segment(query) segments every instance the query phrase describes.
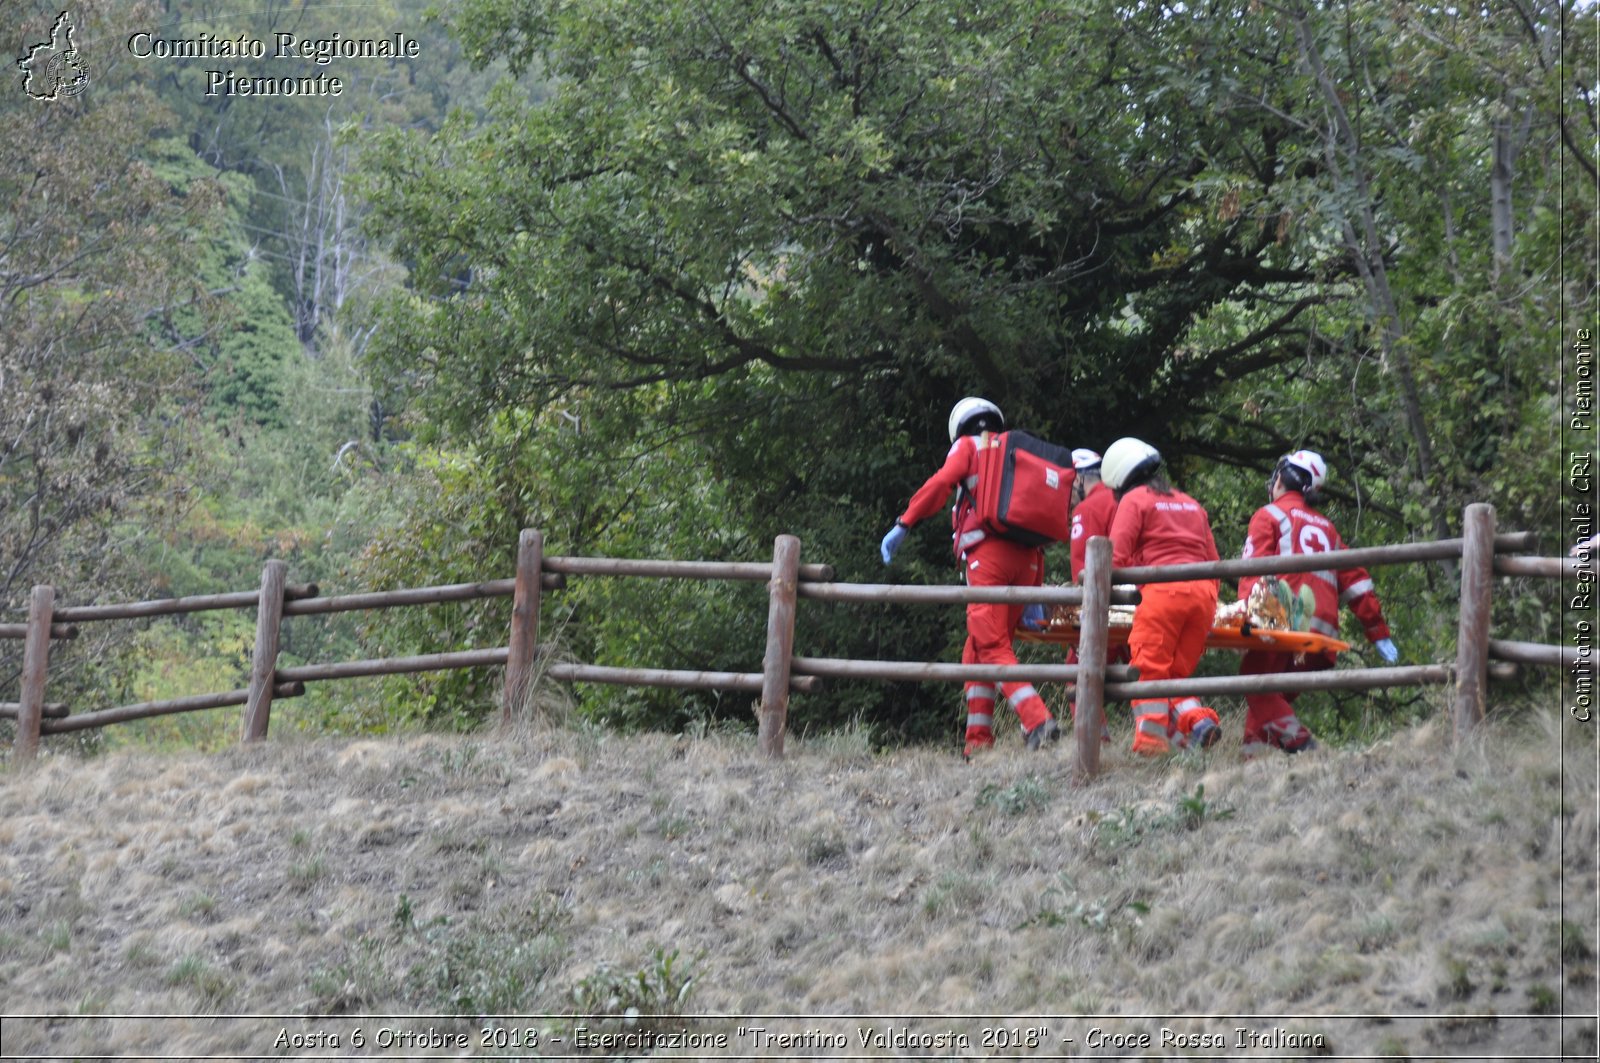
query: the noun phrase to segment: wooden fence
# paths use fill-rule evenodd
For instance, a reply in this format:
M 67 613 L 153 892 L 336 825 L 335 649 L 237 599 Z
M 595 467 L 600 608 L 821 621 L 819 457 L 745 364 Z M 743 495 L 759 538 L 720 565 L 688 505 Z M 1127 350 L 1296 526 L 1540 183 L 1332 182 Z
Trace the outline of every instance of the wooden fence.
M 1455 683 L 1454 723 L 1458 738 L 1483 719 L 1485 682 L 1491 673 L 1523 664 L 1577 666 L 1576 648 L 1493 639 L 1488 629 L 1494 575 L 1560 577 L 1578 572 L 1572 559 L 1504 556 L 1535 548 L 1529 533 L 1495 534 L 1493 508 L 1479 503 L 1466 509 L 1463 538 L 1304 555 L 1113 570 L 1109 539 L 1091 538 L 1082 586 L 1016 587 L 923 586 L 837 583 L 831 565 L 801 564 L 799 539 L 779 535 L 771 564 L 545 556 L 539 531 L 520 533 L 514 577 L 484 582 L 324 597 L 316 585 L 289 584 L 286 563 L 271 559 L 264 567 L 259 591 L 105 605 L 57 607 L 52 586 L 34 586 L 26 624 L 0 624 L 0 637 L 25 640 L 19 703 L 0 703 L 0 716 L 17 719 L 12 757 L 22 762 L 35 757 L 41 737 L 132 720 L 228 706 L 243 705 L 241 739 L 250 743 L 266 737 L 273 700 L 303 695 L 306 682 L 470 667 L 504 666 L 503 723 L 523 704 L 537 674 L 556 681 L 759 691 L 759 748 L 768 757 L 782 757 L 790 692 L 814 692 L 825 678 L 955 682 L 978 680 L 1076 681 L 1078 698 L 1077 761 L 1085 775 L 1098 772 L 1104 699 L 1409 686 Z M 1458 653 L 1453 664 L 1351 669 L 1291 675 L 1213 677 L 1139 682 L 1134 668 L 1105 665 L 1109 605 L 1137 603 L 1137 593 L 1113 585 L 1286 573 L 1459 558 L 1461 584 Z M 538 636 L 543 592 L 565 588 L 568 578 L 600 576 L 767 582 L 769 594 L 767 642 L 759 673 L 688 671 L 544 661 Z M 45 699 L 51 641 L 76 638 L 79 623 L 255 607 L 258 622 L 247 688 L 78 713 Z M 818 658 L 795 655 L 796 613 L 799 598 L 828 602 L 943 604 L 998 602 L 1082 606 L 1078 664 L 973 665 Z M 507 645 L 415 656 L 284 667 L 278 664 L 279 637 L 284 618 L 510 596 L 513 602 Z

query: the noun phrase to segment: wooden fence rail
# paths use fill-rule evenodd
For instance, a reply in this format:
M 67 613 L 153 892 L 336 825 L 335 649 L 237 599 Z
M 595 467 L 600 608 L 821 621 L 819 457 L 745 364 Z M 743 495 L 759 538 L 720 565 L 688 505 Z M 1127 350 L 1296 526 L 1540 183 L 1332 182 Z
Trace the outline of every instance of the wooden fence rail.
M 1113 582 L 1135 584 L 1219 578 L 1224 579 L 1271 574 L 1307 572 L 1331 568 L 1369 567 L 1419 561 L 1457 559 L 1462 557 L 1468 538 L 1456 538 L 1438 541 L 1359 548 L 1311 554 L 1299 554 L 1174 565 L 1117 569 L 1112 572 Z M 1491 524 L 1489 533 L 1493 552 L 1509 552 L 1536 548 L 1538 538 L 1531 533 L 1493 534 Z
M 141 618 L 235 608 L 254 608 L 259 600 L 259 592 L 250 591 L 155 600 L 132 603 L 58 608 L 54 613 L 56 620 L 77 622 Z M 318 592 L 317 584 L 284 585 L 285 600 L 314 597 Z
M 9 639 L 18 640 L 26 638 L 29 630 L 29 625 L 25 623 L 6 623 L 0 625 L 0 639 Z M 75 624 L 57 623 L 51 623 L 49 638 L 53 640 L 69 640 L 76 639 L 78 635 L 78 630 Z
M 35 756 L 40 737 L 168 714 L 242 705 L 241 739 L 251 743 L 267 736 L 272 701 L 302 695 L 308 682 L 483 666 L 505 668 L 502 719 L 508 722 L 523 708 L 538 675 L 555 681 L 759 692 L 759 747 L 767 757 L 782 756 L 790 692 L 814 693 L 826 679 L 928 682 L 999 680 L 1077 682 L 1077 767 L 1087 775 L 1098 771 L 1104 699 L 1455 684 L 1454 719 L 1458 737 L 1482 721 L 1485 681 L 1521 664 L 1575 668 L 1581 663 L 1576 648 L 1494 639 L 1488 629 L 1494 576 L 1565 578 L 1581 573 L 1576 559 L 1503 556 L 1537 547 L 1528 533 L 1496 533 L 1491 506 L 1467 507 L 1460 539 L 1190 565 L 1113 569 L 1109 540 L 1090 539 L 1082 586 L 1022 587 L 921 586 L 837 583 L 832 566 L 800 563 L 800 540 L 780 535 L 771 564 L 544 556 L 542 534 L 529 528 L 518 537 L 515 575 L 509 579 L 322 597 L 316 584 L 290 584 L 283 561 L 267 561 L 259 590 L 110 605 L 57 606 L 50 586 L 34 587 L 26 624 L 0 624 L 0 638 L 22 638 L 24 649 L 20 702 L 0 704 L 0 717 L 17 719 L 13 757 L 25 761 Z M 1461 595 L 1457 659 L 1449 664 L 1335 670 L 1313 673 L 1138 681 L 1136 669 L 1105 665 L 1109 606 L 1138 603 L 1137 584 L 1200 578 L 1228 578 L 1459 558 Z M 722 672 L 607 666 L 555 660 L 538 637 L 543 592 L 564 589 L 568 576 L 767 581 L 769 604 L 766 648 L 760 672 Z M 51 641 L 76 638 L 78 623 L 254 607 L 258 626 L 247 688 L 72 714 L 66 705 L 43 701 Z M 816 658 L 795 653 L 797 603 L 801 599 L 825 602 L 903 604 L 1032 603 L 1080 605 L 1078 664 L 979 665 Z M 277 644 L 286 617 L 494 598 L 513 598 L 507 645 L 414 656 L 280 667 Z
M 410 605 L 435 604 L 514 596 L 516 579 L 506 579 L 479 583 L 447 585 L 382 592 L 372 592 L 332 597 L 315 597 L 298 600 L 286 600 L 283 607 L 283 616 L 319 615 L 340 612 L 388 608 Z M 541 582 L 543 589 L 562 589 L 565 585 L 564 578 L 547 572 Z
M 197 695 L 181 698 L 137 704 L 68 716 L 64 719 L 44 721 L 41 729 L 44 734 L 56 734 L 65 733 L 165 715 L 246 704 L 250 695 L 248 688 L 224 693 Z M 278 682 L 274 688 L 274 696 L 281 699 L 302 696 L 305 691 L 304 683 L 295 682 Z
M 1486 642 L 1490 659 L 1524 664 L 1570 668 L 1580 664 L 1582 657 L 1579 648 L 1573 645 L 1562 646 L 1491 638 Z
M 64 717 L 69 714 L 69 708 L 65 703 L 57 702 L 45 702 L 41 708 L 41 716 L 46 719 Z M 17 702 L 0 702 L 0 719 L 17 719 L 21 709 L 21 704 Z

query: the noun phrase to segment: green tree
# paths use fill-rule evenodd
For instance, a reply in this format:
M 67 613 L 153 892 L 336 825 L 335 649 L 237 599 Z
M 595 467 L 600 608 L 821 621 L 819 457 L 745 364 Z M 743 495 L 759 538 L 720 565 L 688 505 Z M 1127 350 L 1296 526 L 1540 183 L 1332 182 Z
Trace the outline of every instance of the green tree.
M 754 542 L 790 530 L 849 579 L 879 573 L 872 544 L 944 448 L 944 413 L 962 393 L 987 393 L 1017 422 L 1078 445 L 1141 434 L 1176 460 L 1180 481 L 1216 462 L 1254 472 L 1218 482 L 1225 508 L 1244 511 L 1272 457 L 1299 444 L 1327 449 L 1391 538 L 1445 531 L 1460 504 L 1494 483 L 1491 454 L 1550 459 L 1549 435 L 1537 436 L 1536 297 L 1505 280 L 1522 244 L 1556 245 L 1571 232 L 1541 212 L 1571 130 L 1551 120 L 1563 98 L 1545 29 L 1561 11 L 1535 12 L 1518 38 L 1515 19 L 1466 19 L 1467 54 L 1437 54 L 1444 13 L 1419 7 L 1081 4 L 1069 10 L 1036 1 L 864 8 L 791 0 L 753 14 L 742 4 L 661 1 L 577 7 L 526 0 L 472 0 L 454 18 L 468 54 L 554 85 L 543 104 L 505 86 L 480 119 L 459 113 L 433 133 L 380 133 L 366 161 L 373 222 L 411 269 L 411 292 L 393 303 L 377 348 L 381 370 L 425 402 L 416 409 L 446 443 L 473 439 L 502 411 L 605 405 L 609 394 L 647 388 L 652 411 L 589 443 L 613 464 L 663 431 L 694 439 Z M 871 617 L 863 611 L 806 625 L 809 639 L 858 654 L 913 658 L 947 654 L 959 624 Z M 949 579 L 948 555 L 925 534 L 905 567 L 906 578 Z M 1527 332 L 1481 335 L 1516 291 Z M 1448 287 L 1431 250 L 1454 243 L 1460 288 Z M 1509 236 L 1476 241 L 1478 198 Z M 1492 400 L 1468 409 L 1451 401 L 1462 375 Z M 1530 75 L 1490 62 L 1512 44 L 1533 63 Z M 866 698 L 880 721 L 903 719 L 891 694 Z M 1497 119 L 1507 97 L 1532 110 L 1528 123 Z M 1527 186 L 1526 207 L 1504 209 L 1506 189 Z M 1507 129 L 1518 150 L 1481 151 Z M 1509 441 L 1486 451 L 1491 428 L 1511 426 Z M 1513 176 L 1484 181 L 1486 158 Z M 1462 197 L 1441 212 L 1434 187 Z
M 263 195 L 252 177 L 210 166 L 191 149 L 179 112 L 163 106 L 142 70 L 118 49 L 128 25 L 157 25 L 156 8 L 92 5 L 74 9 L 75 42 L 91 65 L 91 86 L 78 97 L 45 103 L 12 92 L 0 98 L 6 135 L 0 181 L 8 208 L 0 242 L 0 432 L 0 604 L 15 617 L 33 582 L 53 583 L 61 600 L 75 603 L 239 589 L 252 585 L 264 554 L 287 557 L 301 580 L 335 575 L 370 533 L 356 500 L 382 463 L 381 447 L 370 443 L 369 390 L 356 367 L 357 323 L 322 314 L 317 359 L 300 343 L 290 309 L 273 284 L 280 259 L 251 220 Z M 235 667 L 215 659 L 219 641 L 210 622 L 181 618 L 148 625 L 90 625 L 79 642 L 58 647 L 51 678 L 53 696 L 99 703 L 220 688 L 171 689 L 169 675 L 209 675 Z M 323 659 L 351 656 L 355 625 L 336 622 L 290 633 L 289 657 Z M 60 9 L 41 7 L 23 29 L 25 40 L 45 39 Z M 0 643 L 0 680 L 15 677 L 20 643 Z M 383 260 L 369 257 L 358 268 L 381 279 Z M 341 303 L 358 310 L 364 294 L 348 286 Z
M 539 411 L 508 409 L 486 417 L 473 443 L 446 447 L 406 444 L 395 457 L 414 462 L 407 475 L 386 480 L 394 494 L 386 505 L 401 517 L 376 533 L 355 570 L 362 586 L 405 587 L 424 582 L 474 582 L 511 575 L 518 533 L 522 527 L 539 527 L 561 553 L 746 560 L 762 546 L 749 538 L 736 503 L 706 467 L 698 440 L 664 427 L 661 389 L 640 389 Z M 696 582 L 583 578 L 563 594 L 547 599 L 540 640 L 586 659 L 646 666 L 748 671 L 758 666 L 766 635 L 758 622 L 765 588 Z M 508 602 L 498 601 L 389 614 L 366 630 L 367 642 L 381 652 L 430 652 L 503 643 L 509 617 Z M 447 726 L 473 726 L 496 708 L 498 669 L 437 675 L 392 686 L 388 717 Z M 675 692 L 631 690 L 591 701 L 594 712 L 624 723 L 680 724 L 711 712 L 717 698 L 685 698 Z M 620 424 L 646 421 L 652 443 L 613 457 L 593 441 L 621 436 Z
M 280 0 L 245 7 L 213 0 L 165 0 L 159 14 L 150 10 L 126 23 L 148 31 L 155 40 L 244 37 L 265 43 L 264 58 L 142 58 L 129 73 L 167 103 L 188 146 L 201 161 L 226 174 L 245 176 L 253 187 L 240 218 L 269 279 L 290 310 L 300 342 L 315 356 L 321 350 L 322 330 L 341 307 L 372 279 L 368 267 L 373 262 L 358 228 L 359 209 L 345 190 L 352 136 L 365 127 L 435 128 L 450 108 L 478 109 L 496 70 L 473 71 L 460 46 L 432 12 L 432 0 L 379 0 L 349 5 Z M 338 96 L 284 95 L 269 100 L 209 90 L 207 77 L 220 64 L 240 78 L 338 77 L 342 86 Z M 317 58 L 302 51 L 280 55 L 277 35 L 288 34 L 303 44 L 331 40 L 391 39 L 398 32 L 417 42 L 416 57 Z
M 188 360 L 155 327 L 165 315 L 208 305 L 210 294 L 192 280 L 192 268 L 221 217 L 222 188 L 201 177 L 175 185 L 162 176 L 143 151 L 149 139 L 161 135 L 166 115 L 147 92 L 100 92 L 97 85 L 117 79 L 113 55 L 94 61 L 95 86 L 81 95 L 49 101 L 30 100 L 18 90 L 0 94 L 0 198 L 8 207 L 0 225 L 0 482 L 0 607 L 16 615 L 34 583 L 52 583 L 62 598 L 79 601 L 138 584 L 116 522 L 135 516 L 156 526 L 169 519 L 186 493 L 183 480 L 192 434 L 184 403 L 194 383 Z M 90 2 L 72 9 L 79 46 L 127 8 Z M 47 39 L 59 9 L 39 10 L 19 27 L 26 41 Z M 0 678 L 16 675 L 15 644 L 1 645 Z
M 1200 407 L 1218 364 L 1172 360 L 1168 348 L 1210 305 L 1263 286 L 1314 279 L 1259 232 L 1199 218 L 1188 179 L 1204 167 L 1210 137 L 1202 111 L 1133 66 L 1133 40 L 1163 25 L 1155 15 L 1126 26 L 1112 8 L 1067 18 L 1043 4 L 1011 3 L 976 14 L 938 3 L 895 13 L 789 3 L 753 21 L 742 8 L 661 3 L 590 10 L 534 5 L 470 4 L 457 21 L 471 55 L 508 55 L 513 69 L 555 78 L 556 95 L 536 109 L 508 90 L 492 101 L 486 122 L 459 115 L 431 136 L 394 132 L 377 138 L 370 190 L 377 226 L 403 236 L 416 294 L 394 305 L 380 354 L 389 373 L 410 380 L 447 439 L 477 436 L 494 411 L 575 403 L 583 414 L 606 392 L 652 388 L 658 410 L 589 443 L 616 464 L 664 431 L 695 439 L 713 475 L 737 489 L 730 519 L 759 541 L 793 530 L 846 572 L 867 574 L 872 541 L 942 448 L 943 411 L 964 391 L 980 389 L 1051 434 L 1101 443 L 1127 429 L 1171 438 L 1170 426 Z M 949 631 L 872 622 L 888 656 L 946 653 Z M 830 645 L 860 638 L 861 615 L 820 623 L 816 635 Z M 1215 135 L 1216 144 L 1271 141 L 1269 121 Z M 914 572 L 949 571 L 931 541 Z M 1305 299 L 1265 331 L 1286 329 L 1314 300 Z

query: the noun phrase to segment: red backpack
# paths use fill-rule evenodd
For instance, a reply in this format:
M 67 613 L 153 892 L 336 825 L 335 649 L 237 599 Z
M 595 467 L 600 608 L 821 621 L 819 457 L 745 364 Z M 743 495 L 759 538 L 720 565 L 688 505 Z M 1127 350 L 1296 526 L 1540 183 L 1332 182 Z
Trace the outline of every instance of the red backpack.
M 1031 546 L 1041 546 L 1070 539 L 1071 490 L 1075 477 L 1070 450 L 1048 442 L 1020 429 L 997 434 L 984 433 L 978 441 L 977 491 L 973 498 L 974 508 L 985 532 Z

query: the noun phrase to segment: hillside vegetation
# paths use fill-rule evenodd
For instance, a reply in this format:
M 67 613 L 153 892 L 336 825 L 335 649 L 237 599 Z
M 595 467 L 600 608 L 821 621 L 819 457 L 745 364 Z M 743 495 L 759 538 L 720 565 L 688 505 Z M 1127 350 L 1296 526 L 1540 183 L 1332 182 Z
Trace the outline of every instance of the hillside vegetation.
M 1597 267 L 1592 144 L 1600 131 L 1593 4 L 1552 0 L 1453 8 L 1407 0 L 1185 3 L 925 0 L 908 5 L 661 0 L 596 5 L 537 0 L 216 3 L 212 0 L 78 0 L 70 12 L 92 85 L 67 101 L 0 93 L 0 304 L 0 622 L 21 623 L 36 584 L 71 606 L 254 588 L 267 558 L 335 594 L 478 580 L 510 574 L 520 530 L 539 528 L 548 555 L 748 562 L 790 533 L 844 582 L 952 583 L 948 535 L 924 521 L 887 569 L 878 542 L 948 448 L 947 414 L 963 396 L 984 395 L 1016 426 L 1074 448 L 1136 435 L 1162 451 L 1175 483 L 1206 505 L 1221 554 L 1236 557 L 1278 456 L 1309 447 L 1328 461 L 1329 516 L 1353 547 L 1453 538 L 1468 503 L 1492 503 L 1501 531 L 1535 531 L 1552 554 L 1593 533 L 1593 488 L 1571 463 L 1597 446 L 1588 409 Z M 573 660 L 609 665 L 740 672 L 763 653 L 759 589 L 579 579 L 541 625 Z M 50 697 L 81 710 L 241 687 L 252 625 L 243 614 L 93 625 L 51 659 Z M 318 684 L 292 709 L 295 727 L 339 738 L 423 727 L 469 734 L 493 712 L 485 670 L 391 677 L 354 698 Z M 282 647 L 285 666 L 465 649 L 506 628 L 506 601 L 294 624 Z M 238 78 L 335 75 L 344 93 L 254 101 L 206 92 L 214 56 L 136 57 L 132 35 L 165 41 L 409 40 L 408 56 L 230 58 Z M 806 653 L 852 659 L 955 660 L 965 635 L 953 613 L 903 613 L 860 601 L 807 617 Z M 1373 573 L 1406 664 L 1453 658 L 1458 581 L 1448 565 L 1404 565 Z M 584 686 L 576 713 L 619 730 L 749 727 L 742 703 L 715 694 Z M 864 725 L 888 745 L 938 741 L 947 726 L 938 703 L 887 684 L 837 684 L 809 703 L 816 726 Z M 1492 627 L 1503 638 L 1559 643 L 1576 610 L 1545 580 L 1499 582 Z M 22 0 L 12 21 L 15 42 L 51 41 L 59 0 Z M 0 639 L 0 702 L 17 701 L 22 643 Z M 1530 672 L 1517 696 L 1556 700 L 1556 676 Z M 1409 715 L 1408 694 L 1365 698 L 1385 721 Z
M 874 753 L 858 730 L 792 741 L 782 762 L 761 760 L 747 734 L 613 735 L 582 723 L 502 736 L 281 740 L 209 755 L 125 751 L 89 760 L 62 754 L 0 777 L 0 988 L 7 1055 L 373 1055 L 379 1030 L 406 1033 L 388 1055 L 526 1055 L 570 1053 L 575 1025 L 596 1033 L 654 1029 L 730 1038 L 730 1050 L 659 1050 L 657 1056 L 993 1056 L 980 1031 L 1004 1028 L 1040 1041 L 1021 1056 L 1182 1054 L 1158 1041 L 1164 1027 L 1196 1056 L 1461 1058 L 1465 1055 L 1594 1054 L 1596 797 L 1591 734 L 1553 714 L 1499 715 L 1458 751 L 1444 722 L 1427 723 L 1372 745 L 1241 762 L 1236 718 L 1216 750 L 1151 764 L 1129 758 L 1124 724 L 1095 782 L 1073 784 L 1068 748 L 1029 756 L 1014 737 L 974 764 L 926 748 Z M 540 1030 L 540 1050 L 481 1050 L 480 1029 Z M 775 1033 L 850 1043 L 782 1048 Z M 1299 1047 L 1237 1046 L 1237 1029 Z M 420 1039 L 460 1035 L 473 1049 L 430 1049 Z M 862 1046 L 859 1030 L 910 1036 Z M 741 1026 L 770 1030 L 763 1047 Z

